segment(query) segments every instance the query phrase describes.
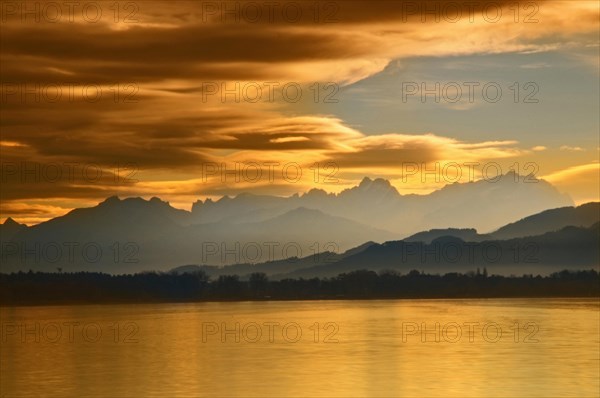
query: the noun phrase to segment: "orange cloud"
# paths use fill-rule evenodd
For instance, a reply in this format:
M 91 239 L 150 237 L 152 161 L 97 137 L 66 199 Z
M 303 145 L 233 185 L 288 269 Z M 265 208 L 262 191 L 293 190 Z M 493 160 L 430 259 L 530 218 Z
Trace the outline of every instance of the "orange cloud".
M 575 45 L 597 45 L 598 9 L 594 2 L 549 1 L 533 5 L 540 9 L 525 8 L 533 2 L 518 3 L 519 15 L 514 15 L 515 1 L 498 1 L 503 16 L 497 22 L 484 13 L 485 2 L 440 1 L 434 15 L 421 12 L 430 2 L 409 2 L 418 9 L 404 7 L 406 2 L 374 1 L 326 2 L 334 8 L 314 2 L 278 2 L 280 9 L 252 22 L 245 13 L 253 2 L 230 2 L 225 5 L 235 11 L 226 19 L 220 9 L 205 8 L 207 3 L 220 7 L 224 2 L 140 2 L 131 20 L 104 17 L 94 24 L 77 12 L 72 21 L 24 23 L 19 13 L 3 15 L 0 59 L 2 66 L 2 116 L 0 120 L 3 172 L 1 216 L 19 214 L 33 221 L 61 213 L 70 205 L 90 202 L 112 194 L 166 196 L 181 204 L 193 197 L 247 189 L 286 194 L 316 186 L 311 164 L 336 164 L 338 184 L 327 182 L 329 190 L 340 190 L 369 172 L 398 179 L 400 162 L 441 163 L 512 159 L 528 152 L 515 141 L 467 142 L 445 136 L 443 131 L 432 134 L 383 134 L 370 136 L 330 115 L 319 114 L 306 104 L 313 82 L 335 82 L 339 86 L 349 85 L 383 70 L 390 61 L 409 57 L 512 52 L 530 52 L 567 49 Z M 222 183 L 219 179 L 203 180 L 203 164 L 255 162 L 295 162 L 308 170 L 297 183 Z M 303 89 L 304 101 L 288 101 L 279 88 L 272 97 L 264 94 L 255 102 L 207 90 L 246 84 L 264 85 L 294 83 Z M 34 170 L 41 178 L 29 183 L 22 182 L 22 167 L 47 168 L 58 164 L 65 174 L 55 180 Z M 136 181 L 124 184 L 119 179 L 122 166 L 136 169 Z M 299 17 L 291 23 L 281 8 L 300 7 Z M 459 3 L 460 19 L 440 12 Z M 92 183 L 84 171 L 100 171 L 101 176 Z M 437 187 L 415 182 L 406 190 Z M 332 170 L 317 170 L 318 183 Z M 73 164 L 74 178 L 63 171 Z M 51 98 L 57 89 L 62 95 L 56 102 Z M 542 145 L 530 149 L 541 153 Z
M 586 203 L 592 201 L 600 201 L 600 163 L 596 162 L 566 168 L 542 177 L 544 179 L 555 185 L 564 192 L 569 192 L 578 204 Z

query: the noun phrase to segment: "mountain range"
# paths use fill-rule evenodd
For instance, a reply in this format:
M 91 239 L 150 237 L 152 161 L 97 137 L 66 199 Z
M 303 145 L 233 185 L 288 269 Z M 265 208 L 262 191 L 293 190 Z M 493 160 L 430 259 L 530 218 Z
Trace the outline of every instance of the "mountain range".
M 208 200 L 195 202 L 191 211 L 176 209 L 158 198 L 151 199 L 110 197 L 94 207 L 75 209 L 64 215 L 30 227 L 20 224 L 9 218 L 0 228 L 0 241 L 2 247 L 0 271 L 64 269 L 98 271 L 117 273 L 169 269 L 178 264 L 198 264 L 215 268 L 225 265 L 240 267 L 254 266 L 271 275 L 295 272 L 307 261 L 313 266 L 321 263 L 325 257 L 328 263 L 338 262 L 380 243 L 401 240 L 429 243 L 436 238 L 452 236 L 468 242 L 508 239 L 551 232 L 566 226 L 589 226 L 598 221 L 598 203 L 573 208 L 569 197 L 560 193 L 549 183 L 509 173 L 495 182 L 485 181 L 449 185 L 428 195 L 402 195 L 386 180 L 364 178 L 359 185 L 335 195 L 314 189 L 302 195 L 283 197 L 242 194 L 232 198 L 226 196 L 217 201 Z
M 457 228 L 434 229 L 417 233 L 404 239 L 405 241 L 429 243 L 434 239 L 445 236 L 450 236 L 457 237 L 468 242 L 478 242 L 486 240 L 499 240 L 539 235 L 549 231 L 556 231 L 568 226 L 590 226 L 599 221 L 599 209 L 598 202 L 591 202 L 586 204 L 575 207 L 571 206 L 547 210 L 521 219 L 512 223 L 506 225 L 493 232 L 485 234 L 479 234 L 476 229 L 472 228 L 461 229 Z
M 472 182 L 450 184 L 427 195 L 401 195 L 388 180 L 364 178 L 359 185 L 336 194 L 314 189 L 302 195 L 294 195 L 286 198 L 248 194 L 241 194 L 233 198 L 226 196 L 217 201 L 208 200 L 195 202 L 192 207 L 191 218 L 193 223 L 207 223 L 228 221 L 241 222 L 256 222 L 280 215 L 299 207 L 314 209 L 333 216 L 342 217 L 404 237 L 419 231 L 435 228 L 474 228 L 486 232 L 492 231 L 508 223 L 544 210 L 574 204 L 569 196 L 560 193 L 548 182 L 528 176 L 523 176 L 510 172 L 494 181 L 482 180 Z
M 330 277 L 361 269 L 365 269 L 378 272 L 390 270 L 405 274 L 414 269 L 431 273 L 466 272 L 485 268 L 491 273 L 508 275 L 537 274 L 547 274 L 565 269 L 579 270 L 592 268 L 598 270 L 600 262 L 600 223 L 596 223 L 589 227 L 565 227 L 559 230 L 538 235 L 504 240 L 485 240 L 477 242 L 466 242 L 459 238 L 451 236 L 438 237 L 429 243 L 420 242 L 394 241 L 371 245 L 360 252 L 340 259 L 330 264 L 315 264 L 310 267 L 300 268 L 288 273 L 272 275 L 273 279 L 293 278 Z
M 431 273 L 466 272 L 485 267 L 491 272 L 508 275 L 513 274 L 534 273 L 547 274 L 565 269 L 598 269 L 600 262 L 600 202 L 593 202 L 576 207 L 565 207 L 542 212 L 508 225 L 491 234 L 479 235 L 475 229 L 452 229 L 425 231 L 406 239 L 381 243 L 369 242 L 340 254 L 327 252 L 300 258 L 293 258 L 259 264 L 240 264 L 224 267 L 190 265 L 173 268 L 172 272 L 178 273 L 202 271 L 211 277 L 236 274 L 243 277 L 255 272 L 265 273 L 272 279 L 330 277 L 343 273 L 363 269 L 380 272 L 389 270 L 406 273 L 414 269 Z M 536 225 L 547 226 L 546 232 L 535 234 L 529 233 Z M 515 235 L 505 239 L 508 230 Z M 585 213 L 588 218 L 579 218 Z M 523 228 L 524 233 L 519 233 L 519 228 Z

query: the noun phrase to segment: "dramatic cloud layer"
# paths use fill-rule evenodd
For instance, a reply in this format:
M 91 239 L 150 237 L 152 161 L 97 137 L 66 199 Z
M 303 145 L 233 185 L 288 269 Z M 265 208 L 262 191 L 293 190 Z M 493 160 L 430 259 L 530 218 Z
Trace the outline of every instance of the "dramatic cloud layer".
M 381 72 L 390 62 L 417 57 L 449 57 L 469 54 L 567 52 L 583 64 L 597 69 L 597 61 L 581 48 L 598 47 L 598 7 L 590 1 L 513 2 L 444 1 L 432 2 L 357 1 L 309 2 L 256 2 L 142 1 L 68 7 L 58 1 L 59 12 L 43 2 L 24 11 L 21 2 L 2 3 L 1 50 L 2 99 L 0 148 L 2 157 L 1 220 L 9 216 L 30 223 L 63 213 L 72 207 L 92 204 L 111 194 L 164 197 L 185 208 L 196 198 L 250 190 L 287 195 L 317 186 L 336 192 L 355 183 L 365 174 L 393 179 L 402 192 L 427 192 L 449 181 L 424 181 L 408 164 L 433 169 L 453 164 L 497 162 L 506 173 L 514 162 L 534 162 L 562 167 L 542 170 L 560 185 L 569 175 L 569 187 L 586 199 L 594 196 L 577 183 L 579 165 L 589 172 L 594 153 L 574 164 L 578 146 L 567 142 L 560 150 L 540 137 L 535 146 L 520 144 L 518 131 L 512 140 L 467 139 L 442 132 L 383 131 L 370 135 L 321 108 L 320 104 L 335 99 L 339 90 Z M 223 179 L 222 168 L 245 175 Z M 259 165 L 262 179 L 248 174 Z M 475 166 L 475 177 L 481 177 L 482 166 Z M 278 177 L 268 178 L 268 169 Z

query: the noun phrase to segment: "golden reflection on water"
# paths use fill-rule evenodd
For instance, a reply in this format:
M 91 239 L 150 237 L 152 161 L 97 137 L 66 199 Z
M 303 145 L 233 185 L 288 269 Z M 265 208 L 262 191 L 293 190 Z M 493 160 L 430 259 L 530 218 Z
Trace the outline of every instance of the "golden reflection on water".
M 485 300 L 309 301 L 34 307 L 5 307 L 1 308 L 2 335 L 0 357 L 0 396 L 8 396 L 238 396 L 345 396 L 454 396 L 458 397 L 509 396 L 598 397 L 600 376 L 599 301 L 591 299 L 492 299 Z

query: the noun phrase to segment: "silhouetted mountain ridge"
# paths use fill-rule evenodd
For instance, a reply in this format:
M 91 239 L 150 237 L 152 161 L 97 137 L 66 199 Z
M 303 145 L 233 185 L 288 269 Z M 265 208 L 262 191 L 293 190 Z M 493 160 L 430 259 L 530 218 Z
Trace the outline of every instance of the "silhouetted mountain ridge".
M 546 274 L 561 269 L 584 269 L 591 268 L 598 269 L 600 262 L 599 247 L 600 243 L 600 223 L 596 223 L 589 227 L 565 227 L 558 231 L 550 232 L 537 236 L 504 240 L 488 240 L 480 242 L 465 242 L 457 237 L 445 236 L 434 239 L 430 244 L 420 242 L 392 241 L 373 245 L 358 253 L 331 264 L 321 264 L 295 271 L 278 277 L 283 278 L 302 278 L 333 276 L 361 269 L 376 271 L 391 270 L 405 273 L 413 269 L 424 270 L 428 272 L 463 272 L 477 268 L 487 268 L 499 274 L 540 272 Z
M 499 240 L 538 235 L 548 232 L 556 231 L 568 226 L 577 226 L 588 227 L 600 221 L 600 202 L 591 202 L 575 207 L 564 207 L 546 210 L 540 213 L 523 218 L 518 221 L 508 224 L 489 234 L 479 234 L 474 228 L 460 229 L 453 228 L 439 229 L 434 229 L 417 233 L 406 238 L 403 240 L 410 241 L 421 241 L 429 244 L 433 239 L 444 236 L 453 236 L 461 238 L 465 241 L 476 242 L 495 239 Z
M 6 241 L 10 241 L 14 236 L 22 230 L 28 228 L 27 225 L 18 223 L 10 217 L 8 217 L 3 224 L 0 225 L 0 242 Z
M 431 219 L 433 224 L 447 223 L 445 227 L 477 220 L 479 225 L 492 216 L 513 221 L 532 213 L 522 214 L 528 208 L 566 201 L 549 184 L 542 181 L 531 183 L 507 175 L 496 185 L 485 181 L 465 184 L 455 184 L 427 195 L 401 195 L 387 180 L 364 178 L 359 185 L 334 195 L 314 189 L 302 195 L 279 197 L 247 193 L 214 201 L 209 200 L 196 202 L 191 212 L 174 208 L 170 204 L 155 197 L 150 199 L 110 197 L 93 207 L 73 210 L 62 216 L 28 228 L 16 228 L 11 220 L 0 231 L 11 230 L 10 241 L 15 243 L 48 245 L 74 242 L 83 245 L 91 242 L 101 248 L 104 256 L 96 262 L 84 264 L 89 269 L 116 273 L 124 267 L 132 272 L 147 269 L 163 269 L 171 264 L 205 264 L 220 265 L 283 259 L 294 255 L 303 258 L 312 253 L 349 251 L 368 241 L 383 242 L 407 236 L 395 231 L 413 229 Z M 417 239 L 436 239 L 446 235 L 457 235 L 465 240 L 484 239 L 489 237 L 455 227 L 447 232 L 439 231 L 417 234 Z M 111 251 L 121 250 L 124 245 L 134 246 L 135 262 L 122 263 L 123 257 Z M 13 264 L 9 261 L 2 266 L 41 269 L 57 266 L 51 262 Z M 277 251 L 274 257 L 264 247 L 267 242 L 277 244 Z M 64 268 L 80 269 L 83 265 L 75 261 Z M 521 206 L 524 197 L 535 205 Z M 483 200 L 492 191 L 494 200 Z M 246 255 L 251 249 L 260 252 L 256 255 Z M 453 208 L 464 202 L 460 212 Z M 439 211 L 443 216 L 431 218 Z

